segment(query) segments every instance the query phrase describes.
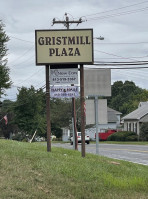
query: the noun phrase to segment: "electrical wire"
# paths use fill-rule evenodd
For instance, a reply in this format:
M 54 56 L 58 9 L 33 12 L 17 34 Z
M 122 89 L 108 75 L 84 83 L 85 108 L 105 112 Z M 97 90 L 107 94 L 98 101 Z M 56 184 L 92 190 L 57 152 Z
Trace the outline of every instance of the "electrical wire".
M 86 18 L 87 16 L 91 16 L 101 14 L 106 14 L 106 13 L 115 11 L 127 8 L 135 6 L 146 3 L 148 3 L 148 1 L 144 1 L 139 3 L 133 4 L 126 6 L 121 7 L 109 10 L 108 10 L 101 12 L 96 13 L 83 16 L 81 16 Z

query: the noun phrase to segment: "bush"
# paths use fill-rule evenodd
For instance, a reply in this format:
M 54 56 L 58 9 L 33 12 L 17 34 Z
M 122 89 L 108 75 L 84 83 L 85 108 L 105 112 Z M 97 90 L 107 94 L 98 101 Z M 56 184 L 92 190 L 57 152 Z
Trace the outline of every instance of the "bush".
M 117 132 L 109 136 L 107 140 L 110 141 L 137 141 L 138 139 L 138 135 L 133 132 L 121 131 L 119 132 Z
M 144 123 L 141 125 L 140 132 L 140 140 L 144 141 L 148 141 L 148 122 Z

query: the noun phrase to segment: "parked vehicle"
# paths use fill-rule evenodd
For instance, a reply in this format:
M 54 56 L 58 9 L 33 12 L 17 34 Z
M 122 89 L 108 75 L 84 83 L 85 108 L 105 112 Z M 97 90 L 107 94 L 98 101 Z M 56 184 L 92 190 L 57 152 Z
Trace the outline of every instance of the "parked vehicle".
M 113 129 L 108 129 L 108 130 L 104 132 L 99 132 L 98 134 L 100 142 L 101 141 L 106 141 L 109 136 L 114 133 L 118 131 Z M 96 135 L 95 133 L 95 137 L 96 139 Z
M 81 136 L 81 132 L 77 132 L 77 137 L 78 143 L 81 143 L 82 141 Z M 90 143 L 90 139 L 89 135 L 85 135 L 85 143 L 89 144 Z M 71 145 L 73 145 L 73 137 L 71 137 L 70 140 Z

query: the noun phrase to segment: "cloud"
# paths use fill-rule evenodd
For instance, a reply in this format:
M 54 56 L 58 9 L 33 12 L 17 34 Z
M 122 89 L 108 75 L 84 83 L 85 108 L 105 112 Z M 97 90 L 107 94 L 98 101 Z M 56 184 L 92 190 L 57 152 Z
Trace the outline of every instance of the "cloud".
M 10 37 L 8 44 L 9 51 L 8 52 L 8 64 L 11 71 L 10 75 L 12 80 L 16 86 L 28 86 L 33 85 L 37 88 L 43 86 L 45 79 L 45 74 L 44 66 L 37 67 L 35 64 L 35 29 L 65 29 L 64 25 L 57 25 L 51 26 L 53 18 L 57 20 L 65 20 L 65 11 L 70 19 L 71 20 L 77 20 L 81 17 L 84 22 L 78 25 L 70 25 L 70 28 L 93 28 L 94 37 L 104 36 L 105 40 L 101 41 L 94 40 L 94 53 L 95 61 L 122 61 L 143 60 L 147 60 L 147 50 L 148 46 L 147 33 L 147 12 L 148 2 L 137 2 L 129 3 L 129 1 L 114 0 L 110 1 L 106 0 L 103 1 L 99 0 L 85 0 L 80 1 L 56 0 L 52 1 L 46 0 L 35 0 L 37 1 L 30 0 L 22 1 L 8 0 L 1 2 L 0 12 L 0 16 L 6 26 L 5 28 L 6 32 Z M 147 78 L 148 73 L 147 69 L 135 70 L 130 70 L 112 70 L 112 82 L 119 80 L 134 80 L 136 84 L 144 88 L 148 89 Z M 38 72 L 40 68 L 42 72 Z M 16 90 L 13 87 L 12 90 Z

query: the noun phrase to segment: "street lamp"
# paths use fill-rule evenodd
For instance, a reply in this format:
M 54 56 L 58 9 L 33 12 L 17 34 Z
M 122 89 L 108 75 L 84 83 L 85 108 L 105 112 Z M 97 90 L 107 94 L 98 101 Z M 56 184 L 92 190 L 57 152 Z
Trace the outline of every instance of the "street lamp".
M 104 40 L 104 37 L 100 36 L 101 37 L 94 37 L 94 39 L 103 40 Z

